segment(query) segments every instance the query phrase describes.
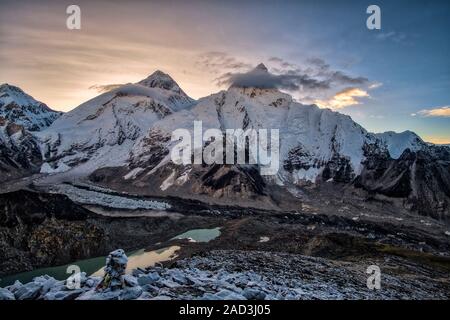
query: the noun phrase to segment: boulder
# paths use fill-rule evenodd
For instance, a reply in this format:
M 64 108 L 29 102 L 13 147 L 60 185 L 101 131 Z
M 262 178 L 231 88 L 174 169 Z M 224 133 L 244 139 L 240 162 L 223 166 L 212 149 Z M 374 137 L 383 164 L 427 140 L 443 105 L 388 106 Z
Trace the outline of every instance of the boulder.
M 14 295 L 17 300 L 32 300 L 37 298 L 40 294 L 41 288 L 42 290 L 42 285 L 38 283 L 32 282 L 28 282 L 30 283 L 25 284 L 15 291 Z
M 154 272 L 151 273 L 139 276 L 137 279 L 138 284 L 141 286 L 143 286 L 149 284 L 153 284 L 160 280 L 160 277 L 158 273 Z
M 264 300 L 266 296 L 266 294 L 262 291 L 255 288 L 245 288 L 242 293 L 242 294 L 246 299 L 251 300 Z
M 94 289 L 92 289 L 88 291 L 81 294 L 76 300 L 118 300 L 122 292 L 122 290 L 116 290 L 112 291 L 111 289 L 106 289 L 103 291 L 98 291 Z
M 213 300 L 246 300 L 246 298 L 242 295 L 227 289 L 223 289 L 213 295 L 215 299 L 210 299 Z
M 120 300 L 133 300 L 139 298 L 143 292 L 143 289 L 139 286 L 135 286 L 133 287 L 128 287 L 122 290 L 122 291 L 119 297 Z
M 85 287 L 86 286 L 90 288 L 92 288 L 98 285 L 102 279 L 99 277 L 94 277 L 90 276 L 92 277 L 88 277 L 85 283 Z
M 53 292 L 49 292 L 44 296 L 44 300 L 73 300 L 75 299 L 82 294 L 85 290 L 81 289 L 74 289 L 76 290 L 61 291 Z
M 58 281 L 52 277 L 50 277 L 46 279 L 41 283 L 42 287 L 41 290 L 40 295 L 43 295 L 42 296 L 48 293 L 51 289 L 52 288 L 56 285 L 57 285 Z
M 0 300 L 15 300 L 15 297 L 13 293 L 8 290 L 4 288 L 0 288 Z
M 124 281 L 125 285 L 131 287 L 135 287 L 139 285 L 138 282 L 137 278 L 129 274 L 124 276 Z
M 15 293 L 19 288 L 23 286 L 23 284 L 18 280 L 17 280 L 11 285 L 6 287 L 10 292 Z

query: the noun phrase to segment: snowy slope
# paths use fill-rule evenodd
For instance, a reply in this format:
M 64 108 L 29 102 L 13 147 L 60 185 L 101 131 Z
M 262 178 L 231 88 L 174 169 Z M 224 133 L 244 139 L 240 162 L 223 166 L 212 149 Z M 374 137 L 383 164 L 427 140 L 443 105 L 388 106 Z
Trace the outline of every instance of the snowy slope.
M 44 104 L 34 99 L 34 98 L 27 94 L 18 87 L 7 84 L 2 84 L 0 87 L 0 116 L 11 122 L 21 125 L 26 129 L 32 131 L 38 131 L 47 127 L 61 115 L 61 113 L 52 110 Z
M 382 133 L 376 134 L 376 135 L 385 145 L 388 149 L 391 157 L 395 159 L 399 158 L 405 149 L 409 149 L 412 151 L 417 151 L 425 147 L 426 143 L 422 141 L 422 139 L 413 132 L 409 131 L 405 131 L 400 133 L 397 133 L 390 131 Z
M 169 139 L 173 130 L 183 128 L 193 131 L 193 121 L 202 121 L 204 131 L 210 128 L 231 129 L 278 129 L 280 133 L 280 172 L 281 178 L 286 178 L 294 181 L 307 180 L 314 182 L 317 177 L 331 162 L 341 158 L 348 160 L 356 174 L 360 171 L 361 162 L 364 158 L 363 147 L 366 143 L 374 143 L 377 139 L 354 122 L 347 116 L 326 109 L 295 103 L 290 96 L 273 89 L 264 89 L 232 87 L 229 89 L 199 100 L 197 104 L 191 108 L 173 114 L 158 122 L 153 126 L 152 131 Z M 135 144 L 132 153 L 132 161 L 136 162 L 149 146 L 147 140 L 145 144 L 140 141 Z M 172 145 L 168 140 L 166 148 L 170 149 Z
M 275 89 L 250 87 L 233 84 L 229 89 L 198 100 L 194 105 L 171 114 L 150 126 L 147 134 L 141 136 L 133 146 L 128 160 L 129 172 L 125 175 L 127 180 L 150 174 L 161 175 L 162 168 L 170 164 L 170 150 L 176 144 L 170 140 L 173 131 L 181 128 L 188 129 L 193 136 L 194 121 L 202 121 L 203 131 L 211 128 L 224 129 L 278 129 L 280 133 L 280 169 L 275 180 L 295 183 L 314 182 L 319 178 L 344 182 L 349 182 L 360 173 L 369 150 L 381 154 L 389 151 L 392 158 L 398 158 L 407 147 L 412 151 L 418 150 L 424 146 L 423 142 L 414 134 L 410 132 L 400 134 L 390 133 L 376 135 L 368 132 L 348 116 L 326 109 L 321 109 L 314 105 L 303 105 L 293 101 L 292 97 Z M 162 189 L 166 190 L 179 179 L 184 182 L 190 179 L 185 169 L 176 172 L 170 169 L 164 179 Z M 253 72 L 268 72 L 264 66 L 259 65 Z
M 187 107 L 193 103 L 192 99 L 185 95 L 174 81 L 170 77 L 158 71 L 138 84 L 128 84 L 98 96 L 90 100 L 62 116 L 47 129 L 37 135 L 42 143 L 42 152 L 46 162 L 42 168 L 42 172 L 55 172 L 66 171 L 72 167 L 83 164 L 83 170 L 89 171 L 104 166 L 121 166 L 129 156 L 129 152 L 134 142 L 141 136 L 147 132 L 151 125 L 178 110 Z
M 100 168 L 109 167 L 127 167 L 126 179 L 135 179 L 144 174 L 154 173 L 170 163 L 170 149 L 176 144 L 170 141 L 173 130 L 184 128 L 193 131 L 193 121 L 202 121 L 204 131 L 210 128 L 222 129 L 278 129 L 280 133 L 280 163 L 278 175 L 274 178 L 279 184 L 290 183 L 315 182 L 319 179 L 349 182 L 360 173 L 368 152 L 389 152 L 392 158 L 398 158 L 407 147 L 412 151 L 421 149 L 424 143 L 413 132 L 374 134 L 369 133 L 347 116 L 327 109 L 321 109 L 314 105 L 303 105 L 294 101 L 291 96 L 272 88 L 258 88 L 234 84 L 228 89 L 195 101 L 188 97 L 175 81 L 168 75 L 160 71 L 156 72 L 135 84 L 128 84 L 93 98 L 57 119 L 48 129 L 35 133 L 41 144 L 41 150 L 44 161 L 41 172 L 61 172 L 76 168 L 82 173 L 88 174 Z M 165 178 L 164 190 L 170 188 L 170 181 L 189 181 L 189 174 L 184 170 L 175 173 L 170 169 Z M 250 72 L 269 72 L 262 64 Z
M 174 145 L 170 143 L 171 134 L 175 129 L 182 128 L 190 130 L 192 135 L 194 121 L 202 121 L 203 131 L 210 128 L 229 129 L 278 129 L 280 133 L 280 164 L 279 179 L 293 181 L 308 180 L 312 182 L 327 168 L 332 171 L 350 165 L 356 175 L 361 169 L 361 163 L 364 158 L 364 145 L 377 142 L 375 136 L 367 132 L 347 116 L 311 105 L 304 105 L 294 102 L 292 97 L 275 89 L 247 87 L 232 85 L 229 89 L 201 99 L 192 107 L 173 114 L 155 123 L 147 137 L 151 137 L 154 132 L 158 132 L 158 137 L 165 137 L 166 144 L 158 149 L 169 149 Z M 131 161 L 133 169 L 138 164 L 141 157 L 150 148 L 148 139 L 140 139 L 133 148 Z M 254 72 L 268 72 L 263 66 L 258 66 Z M 161 145 L 161 138 L 154 142 Z M 169 158 L 168 154 L 163 161 L 167 162 Z

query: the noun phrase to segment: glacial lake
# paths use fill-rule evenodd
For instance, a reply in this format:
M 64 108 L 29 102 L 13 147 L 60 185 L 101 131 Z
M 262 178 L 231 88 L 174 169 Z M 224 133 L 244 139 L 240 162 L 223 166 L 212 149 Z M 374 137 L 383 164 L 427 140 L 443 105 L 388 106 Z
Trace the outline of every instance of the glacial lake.
M 193 242 L 208 242 L 216 238 L 221 234 L 220 230 L 220 226 L 216 228 L 210 229 L 193 229 L 172 238 L 171 240 L 180 239 L 188 239 Z
M 72 263 L 60 266 L 36 269 L 32 271 L 5 276 L 0 279 L 0 287 L 4 287 L 12 284 L 17 280 L 26 283 L 31 281 L 35 277 L 46 274 L 53 277 L 58 280 L 65 280 L 71 275 L 66 272 L 68 267 L 72 265 L 76 265 L 84 272 L 88 275 L 102 276 L 106 260 L 106 256 L 93 258 L 76 261 Z M 170 260 L 176 257 L 176 252 L 181 248 L 178 246 L 170 246 L 163 248 L 147 252 L 143 249 L 138 250 L 126 253 L 128 257 L 128 262 L 126 272 L 130 274 L 133 269 L 152 266 L 156 263 Z M 181 239 L 189 239 L 196 242 L 207 242 L 212 240 L 220 235 L 220 228 L 215 228 L 211 229 L 195 229 L 188 231 L 173 238 L 170 240 Z

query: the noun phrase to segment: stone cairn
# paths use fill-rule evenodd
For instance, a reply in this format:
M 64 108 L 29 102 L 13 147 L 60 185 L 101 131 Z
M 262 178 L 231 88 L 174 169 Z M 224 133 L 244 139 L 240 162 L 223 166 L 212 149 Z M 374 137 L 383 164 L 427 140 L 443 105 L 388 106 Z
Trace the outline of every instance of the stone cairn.
M 106 259 L 106 265 L 104 269 L 105 273 L 101 282 L 97 286 L 96 290 L 101 291 L 108 289 L 112 290 L 121 289 L 125 286 L 124 279 L 125 272 L 127 265 L 128 259 L 123 249 L 118 249 L 111 252 Z

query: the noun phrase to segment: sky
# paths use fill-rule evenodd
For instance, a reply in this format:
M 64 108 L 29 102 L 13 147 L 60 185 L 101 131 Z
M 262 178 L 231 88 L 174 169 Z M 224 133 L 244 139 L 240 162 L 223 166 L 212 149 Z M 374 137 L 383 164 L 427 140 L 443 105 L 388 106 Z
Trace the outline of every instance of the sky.
M 262 62 L 270 70 L 270 76 L 263 79 L 257 74 L 250 78 L 268 82 L 289 93 L 299 102 L 312 103 L 347 114 L 368 130 L 374 132 L 412 130 L 427 141 L 437 143 L 450 143 L 450 1 L 363 1 L 264 1 L 235 0 L 221 1 L 137 1 L 46 1 L 0 1 L 0 82 L 16 85 L 37 99 L 57 110 L 68 111 L 114 85 L 140 81 L 158 69 L 171 75 L 188 95 L 197 99 L 227 88 L 234 81 L 248 81 L 247 72 Z M 366 27 L 367 7 L 375 3 L 381 8 L 381 30 L 370 30 Z M 81 8 L 81 30 L 71 30 L 66 27 L 67 14 L 65 9 L 73 3 Z

